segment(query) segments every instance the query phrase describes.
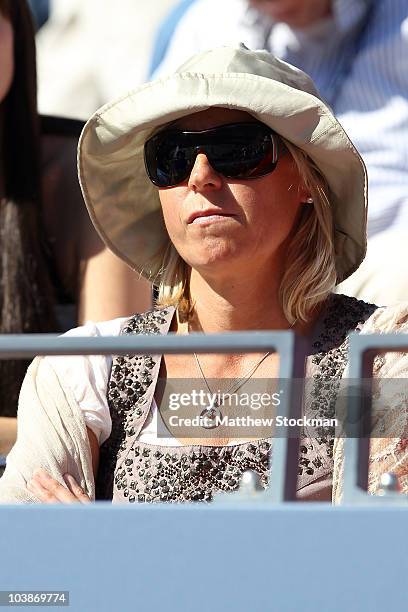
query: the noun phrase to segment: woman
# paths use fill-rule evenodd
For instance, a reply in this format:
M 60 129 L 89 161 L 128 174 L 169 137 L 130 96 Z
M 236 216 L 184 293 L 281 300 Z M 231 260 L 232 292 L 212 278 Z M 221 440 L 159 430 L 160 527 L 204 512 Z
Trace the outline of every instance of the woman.
M 85 200 L 96 228 L 110 249 L 158 286 L 158 305 L 154 310 L 134 317 L 85 326 L 69 333 L 75 335 L 153 334 L 276 329 L 292 329 L 309 343 L 305 375 L 312 383 L 304 411 L 315 416 L 332 417 L 339 385 L 347 369 L 347 334 L 351 331 L 395 331 L 408 329 L 408 307 L 382 308 L 332 293 L 336 284 L 352 273 L 362 261 L 366 244 L 366 170 L 359 155 L 305 74 L 265 52 L 251 51 L 242 46 L 238 49 L 223 48 L 197 55 L 170 77 L 146 85 L 98 111 L 84 129 L 79 146 L 79 174 Z M 95 498 L 94 475 L 98 499 L 111 499 L 115 502 L 211 500 L 215 491 L 236 489 L 244 469 L 254 469 L 266 486 L 270 440 L 260 435 L 231 435 L 214 426 L 216 414 L 224 410 L 224 404 L 202 410 L 210 422 L 196 428 L 191 436 L 159 435 L 160 419 L 166 419 L 166 402 L 160 400 L 175 381 L 201 378 L 210 391 L 210 379 L 234 379 L 224 389 L 247 384 L 256 371 L 257 383 L 275 380 L 278 372 L 278 357 L 270 354 L 241 355 L 185 355 L 51 358 L 35 359 L 21 391 L 19 439 L 0 485 L 1 501 L 88 501 Z M 299 460 L 298 497 L 307 500 L 338 500 L 342 494 L 339 479 L 333 482 L 333 472 L 341 474 L 341 444 L 338 464 L 333 457 L 333 436 L 304 427 Z M 373 448 L 370 490 L 374 492 L 380 473 L 395 467 L 404 489 L 407 466 L 402 446 L 395 465 L 395 438 L 387 445 L 382 439 L 381 456 Z M 376 373 L 384 377 L 392 365 L 395 373 L 406 370 L 406 360 L 388 361 L 388 356 L 376 364 Z
M 34 31 L 30 12 L 25 0 L 0 0 L 0 268 L 0 333 L 56 332 L 61 329 L 56 304 L 62 296 L 77 306 L 77 316 L 74 321 L 82 322 L 90 318 L 109 318 L 148 307 L 149 301 L 148 283 L 140 283 L 101 243 L 89 222 L 81 198 L 72 198 L 67 202 L 58 200 L 59 206 L 56 211 L 55 201 L 42 192 L 40 161 L 41 153 L 39 120 L 36 101 L 36 76 Z M 0 366 L 0 455 L 5 454 L 15 439 L 16 415 L 18 394 L 28 363 L 21 361 L 1 361 Z M 111 275 L 111 283 L 105 283 L 106 274 Z M 102 268 L 104 277 L 101 283 Z

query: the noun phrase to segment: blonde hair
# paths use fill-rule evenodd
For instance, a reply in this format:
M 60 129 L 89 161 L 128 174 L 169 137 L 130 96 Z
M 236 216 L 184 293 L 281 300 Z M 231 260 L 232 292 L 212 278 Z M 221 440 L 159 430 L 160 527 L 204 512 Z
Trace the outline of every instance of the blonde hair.
M 279 299 L 288 322 L 292 324 L 296 321 L 308 321 L 311 313 L 318 304 L 325 300 L 335 287 L 337 278 L 335 263 L 333 221 L 329 198 L 329 188 L 327 182 L 313 161 L 300 149 L 282 138 L 292 156 L 304 185 L 311 195 L 314 204 L 305 204 L 297 225 L 292 232 L 292 237 L 288 245 L 286 264 L 279 292 Z M 178 305 L 180 314 L 183 319 L 188 319 L 193 309 L 189 289 L 189 279 L 190 267 L 179 255 L 170 240 L 162 257 L 162 266 L 158 276 L 158 297 L 156 303 L 160 306 Z

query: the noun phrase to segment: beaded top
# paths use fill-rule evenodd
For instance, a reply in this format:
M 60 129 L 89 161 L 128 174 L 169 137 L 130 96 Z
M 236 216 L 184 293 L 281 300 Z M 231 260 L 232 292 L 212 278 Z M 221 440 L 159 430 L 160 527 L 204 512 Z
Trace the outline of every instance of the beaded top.
M 210 501 L 215 490 L 224 491 L 231 491 L 237 488 L 242 473 L 248 469 L 255 470 L 260 475 L 262 484 L 266 487 L 269 462 L 270 441 L 265 440 L 249 443 L 217 447 L 200 445 L 194 446 L 166 447 L 137 442 L 130 450 L 129 457 L 125 460 L 121 470 L 117 471 L 114 481 L 116 489 L 130 502 L 141 501 Z
M 101 447 L 96 493 L 97 499 L 110 499 L 114 502 L 157 502 L 210 501 L 215 491 L 231 491 L 237 489 L 241 475 L 249 469 L 257 472 L 264 487 L 268 484 L 269 457 L 273 442 L 270 438 L 224 446 L 190 445 L 171 447 L 142 443 L 137 438 L 147 417 L 153 397 L 160 366 L 160 355 L 132 356 L 128 355 L 114 358 L 108 388 L 108 400 L 112 421 L 112 434 Z M 332 295 L 317 327 L 306 364 L 306 376 L 310 383 L 304 409 L 308 416 L 333 418 L 340 384 L 348 358 L 348 332 L 358 330 L 377 307 L 343 295 Z M 334 430 L 330 436 L 318 429 L 304 428 L 301 433 L 297 490 L 301 491 L 317 481 L 329 481 L 333 469 L 333 452 Z M 168 307 L 154 310 L 131 317 L 121 333 L 128 334 L 164 334 L 168 332 L 175 309 Z

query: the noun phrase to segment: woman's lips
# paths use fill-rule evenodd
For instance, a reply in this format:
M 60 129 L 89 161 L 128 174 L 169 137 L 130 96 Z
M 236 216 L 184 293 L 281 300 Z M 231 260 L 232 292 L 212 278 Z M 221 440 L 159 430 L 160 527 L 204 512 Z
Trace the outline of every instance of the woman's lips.
M 222 221 L 226 221 L 224 220 L 233 217 L 233 215 L 229 215 L 211 214 L 212 215 L 207 215 L 196 217 L 191 221 L 191 224 L 201 224 L 201 225 L 205 224 L 218 222 Z
M 187 224 L 190 225 L 201 225 L 204 223 L 215 223 L 218 221 L 222 221 L 231 217 L 235 217 L 236 216 L 229 213 L 224 212 L 218 208 L 210 208 L 206 210 L 197 210 L 189 215 L 187 219 Z

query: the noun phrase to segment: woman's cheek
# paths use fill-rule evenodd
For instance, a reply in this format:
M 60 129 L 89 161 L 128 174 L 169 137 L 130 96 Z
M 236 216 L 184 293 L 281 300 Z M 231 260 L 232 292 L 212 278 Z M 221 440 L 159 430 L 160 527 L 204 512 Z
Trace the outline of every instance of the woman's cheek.
M 175 190 L 161 190 L 159 193 L 162 209 L 162 213 L 167 231 L 171 239 L 175 238 L 178 236 L 182 236 L 184 231 L 184 226 L 181 213 L 182 207 L 182 199 L 178 195 Z

